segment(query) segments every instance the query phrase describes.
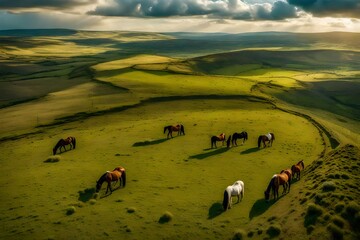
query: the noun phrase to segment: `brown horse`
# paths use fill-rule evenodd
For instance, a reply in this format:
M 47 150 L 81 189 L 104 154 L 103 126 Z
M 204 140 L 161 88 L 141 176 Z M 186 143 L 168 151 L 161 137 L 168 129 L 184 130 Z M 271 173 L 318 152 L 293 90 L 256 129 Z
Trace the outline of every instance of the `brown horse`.
M 261 142 L 263 142 L 264 147 L 266 147 L 266 142 L 269 142 L 269 146 L 272 146 L 272 144 L 275 139 L 275 137 L 273 133 L 269 133 L 265 135 L 260 135 L 258 138 L 258 148 L 262 147 L 261 146 Z
M 294 164 L 291 168 L 292 172 L 292 176 L 295 177 L 296 175 L 297 180 L 300 180 L 300 173 L 304 168 L 304 164 L 302 159 L 301 161 L 299 161 L 295 166 Z
M 222 133 L 218 136 L 212 136 L 211 139 L 211 147 L 212 149 L 214 145 L 216 149 L 217 146 L 216 145 L 217 140 L 218 141 L 222 141 L 222 145 L 224 145 L 224 142 L 226 138 L 225 133 Z
M 271 179 L 267 188 L 264 193 L 265 195 L 265 200 L 268 201 L 270 200 L 270 192 L 272 189 L 273 193 L 274 199 L 275 201 L 278 197 L 278 190 L 280 185 L 283 185 L 284 189 L 283 195 L 285 193 L 288 186 L 289 186 L 289 190 L 290 188 L 289 178 L 287 173 L 283 172 L 284 173 L 276 174 L 271 178 Z
M 178 132 L 178 136 L 181 135 L 185 135 L 184 126 L 180 124 L 176 125 L 177 126 L 172 125 L 164 127 L 164 133 L 165 135 L 167 129 L 168 131 L 167 137 L 168 139 L 170 135 L 172 139 L 173 138 L 172 133 L 173 132 Z
M 65 152 L 66 151 L 66 147 L 64 146 L 69 145 L 70 145 L 70 149 L 75 149 L 76 145 L 76 141 L 75 137 L 71 137 L 71 136 L 65 139 L 60 139 L 57 143 L 53 149 L 53 154 L 54 156 L 59 148 L 60 150 L 60 154 L 63 147 Z
M 119 180 L 120 188 L 121 186 L 125 187 L 126 183 L 126 175 L 125 168 L 124 168 L 120 166 L 118 167 L 117 167 L 112 171 L 108 171 L 106 172 L 101 176 L 97 182 L 96 187 L 96 192 L 99 192 L 104 181 L 105 182 L 106 181 L 108 183 L 106 191 L 107 192 L 105 193 L 106 195 L 109 189 L 111 194 L 113 191 L 111 184 L 113 182 L 115 182 L 114 187 Z
M 238 133 L 235 132 L 232 136 L 232 145 L 235 146 L 233 145 L 237 146 L 237 139 L 243 139 L 243 145 L 244 143 L 248 138 L 248 136 L 247 132 L 243 131 L 244 132 Z

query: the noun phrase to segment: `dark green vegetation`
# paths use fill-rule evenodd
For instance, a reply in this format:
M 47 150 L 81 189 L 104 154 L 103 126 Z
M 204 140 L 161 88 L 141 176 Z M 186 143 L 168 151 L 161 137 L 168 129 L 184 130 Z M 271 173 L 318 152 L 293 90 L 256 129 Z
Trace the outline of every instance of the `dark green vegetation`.
M 358 239 L 359 211 L 359 119 L 360 33 L 292 34 L 288 33 L 208 34 L 174 33 L 91 32 L 60 29 L 56 30 L 22 30 L 0 31 L 0 107 L 1 194 L 0 220 L 3 227 L 0 238 L 9 239 L 89 239 L 113 238 L 130 239 L 260 239 L 269 238 L 314 239 Z M 294 181 L 289 194 L 281 196 L 277 202 L 265 202 L 263 193 L 272 175 L 300 160 L 304 159 L 306 170 L 299 182 Z M 116 190 L 109 196 L 94 192 L 95 182 L 106 170 L 110 170 L 120 164 L 127 169 L 127 186 Z M 223 189 L 237 179 L 245 181 L 245 198 L 224 214 L 221 204 Z M 218 149 L 210 149 L 210 136 L 224 132 L 228 134 L 247 130 L 250 137 L 244 145 L 227 149 L 218 143 Z M 76 136 L 78 143 L 76 150 L 67 151 L 58 156 L 49 156 L 56 141 L 67 136 Z M 277 136 L 273 148 L 257 149 L 256 136 L 271 131 Z M 169 139 L 163 133 L 164 125 L 184 123 L 186 135 Z

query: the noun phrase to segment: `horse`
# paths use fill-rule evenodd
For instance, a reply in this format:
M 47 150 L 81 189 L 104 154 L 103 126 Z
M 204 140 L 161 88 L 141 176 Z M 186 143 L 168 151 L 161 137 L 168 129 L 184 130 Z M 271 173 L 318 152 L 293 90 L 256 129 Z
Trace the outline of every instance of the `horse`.
M 218 136 L 212 136 L 211 139 L 211 147 L 212 149 L 214 145 L 216 149 L 217 146 L 216 145 L 217 140 L 218 141 L 222 141 L 222 145 L 224 145 L 224 142 L 226 138 L 225 133 L 222 133 Z
M 106 191 L 105 195 L 106 194 L 107 194 L 110 189 L 110 195 L 113 191 L 111 184 L 113 182 L 115 182 L 114 186 L 116 185 L 119 180 L 119 185 L 125 187 L 126 183 L 126 175 L 125 168 L 118 166 L 112 171 L 108 171 L 103 174 L 96 183 L 96 192 L 98 193 L 100 190 L 102 186 L 103 182 L 107 181 L 106 182 L 108 183 Z
M 284 194 L 286 191 L 288 185 L 289 187 L 289 178 L 287 173 L 283 172 L 283 173 L 273 175 L 273 176 L 270 181 L 268 186 L 264 193 L 265 195 L 265 200 L 268 201 L 270 200 L 270 192 L 272 189 L 274 198 L 275 201 L 278 197 L 278 190 L 280 185 L 283 185 L 284 189 Z M 289 188 L 290 190 L 290 187 Z
M 178 132 L 178 136 L 181 135 L 185 135 L 184 126 L 180 124 L 179 124 L 175 126 L 173 125 L 171 125 L 164 127 L 164 133 L 165 135 L 167 129 L 168 131 L 167 137 L 168 139 L 170 135 L 172 139 L 173 138 L 172 133 L 173 132 Z
M 292 177 L 295 177 L 296 174 L 296 177 L 299 181 L 300 179 L 300 173 L 304 168 L 304 164 L 302 159 L 301 161 L 299 161 L 296 165 L 292 165 L 291 169 L 292 171 Z
M 232 136 L 232 145 L 236 145 L 237 147 L 237 139 L 243 139 L 243 145 L 244 143 L 248 138 L 248 136 L 247 132 L 243 131 L 244 132 L 238 133 L 235 132 Z
M 264 147 L 266 147 L 266 142 L 269 142 L 269 145 L 272 146 L 272 144 L 275 139 L 275 137 L 273 133 L 269 133 L 265 135 L 260 135 L 258 138 L 258 148 L 262 147 L 261 146 L 261 142 L 263 142 Z
M 66 147 L 64 146 L 69 145 L 70 145 L 70 149 L 75 149 L 76 145 L 76 141 L 75 137 L 73 137 L 69 136 L 68 138 L 64 139 L 60 139 L 57 143 L 53 149 L 53 154 L 54 156 L 59 148 L 60 148 L 60 152 L 61 154 L 61 150 L 63 147 L 65 152 L 66 151 Z
M 292 170 L 290 169 L 287 169 L 283 170 L 279 173 L 281 174 L 285 173 L 288 177 L 288 192 L 290 192 L 290 187 L 292 179 Z M 284 184 L 284 189 L 283 193 L 286 192 L 285 186 Z
M 229 186 L 225 189 L 224 194 L 223 205 L 224 211 L 231 208 L 232 204 L 232 196 L 237 196 L 238 200 L 237 202 L 239 203 L 240 201 L 240 194 L 241 196 L 241 200 L 243 199 L 244 195 L 244 185 L 243 181 L 239 180 L 234 183 L 234 184 Z

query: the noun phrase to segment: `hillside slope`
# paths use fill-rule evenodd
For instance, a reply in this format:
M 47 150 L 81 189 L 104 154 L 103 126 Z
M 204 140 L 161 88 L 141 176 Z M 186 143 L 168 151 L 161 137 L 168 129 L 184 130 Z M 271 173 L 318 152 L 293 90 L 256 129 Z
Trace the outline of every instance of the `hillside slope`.
M 290 235 L 292 239 L 360 239 L 360 233 L 359 229 L 360 223 L 360 194 L 359 190 L 360 178 L 360 152 L 359 148 L 352 145 L 346 145 L 330 152 L 323 158 L 318 160 L 307 166 L 302 174 L 302 178 L 291 186 L 291 192 L 283 196 L 271 206 L 272 202 L 267 206 L 268 210 L 262 215 L 254 219 L 249 225 L 247 236 L 255 239 L 267 237 L 274 237 L 285 238 Z

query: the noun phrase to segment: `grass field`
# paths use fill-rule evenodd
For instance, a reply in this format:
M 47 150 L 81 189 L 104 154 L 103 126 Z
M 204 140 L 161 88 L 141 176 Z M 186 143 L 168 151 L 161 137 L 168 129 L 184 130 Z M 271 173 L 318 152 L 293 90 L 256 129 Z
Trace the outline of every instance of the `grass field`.
M 83 32 L 60 30 L 47 32 L 35 31 L 35 36 L 28 36 L 28 32 L 2 32 L 0 51 L 4 53 L 0 60 L 1 70 L 0 149 L 1 153 L 0 202 L 1 239 L 102 239 L 109 238 L 136 239 L 230 239 L 239 235 L 253 239 L 284 238 L 290 234 L 295 239 L 358 239 L 359 202 L 358 197 L 359 141 L 360 137 L 358 95 L 359 66 L 355 60 L 359 57 L 353 44 L 356 33 L 349 39 L 345 33 L 336 35 L 329 33 L 327 41 L 316 42 L 329 50 L 319 49 L 309 43 L 320 37 L 316 34 L 298 36 L 303 45 L 294 43 L 292 35 L 280 34 L 287 46 L 275 44 L 278 34 L 270 34 L 267 42 L 250 44 L 253 35 L 214 35 L 212 41 L 200 34 L 162 34 L 114 32 Z M 300 181 L 294 181 L 291 192 L 277 201 L 265 202 L 264 191 L 273 175 L 302 159 L 305 163 L 306 169 Z M 94 198 L 95 185 L 101 174 L 119 165 L 126 167 L 127 186 L 116 190 L 110 195 L 104 197 L 105 183 L 99 197 Z M 245 195 L 243 201 L 224 213 L 222 209 L 223 190 L 237 180 L 245 182 Z M 210 149 L 210 138 L 223 132 L 228 135 L 246 130 L 250 138 L 242 145 L 227 148 L 218 142 L 218 148 Z M 76 149 L 52 156 L 52 149 L 58 140 L 73 135 L 77 140 Z M 186 135 L 167 139 L 163 127 L 179 123 L 185 126 Z M 276 137 L 272 147 L 258 149 L 257 137 L 268 132 L 274 132 Z M 189 41 L 197 44 L 177 48 L 178 44 Z M 337 37 L 344 37 L 341 47 L 335 44 Z M 219 38 L 229 42 L 225 45 L 218 45 Z M 347 61 L 336 67 L 339 57 Z M 238 38 L 244 38 L 241 47 Z M 170 221 L 163 220 L 166 213 Z M 63 42 L 68 43 L 55 50 Z M 338 206 L 331 203 L 340 200 Z

